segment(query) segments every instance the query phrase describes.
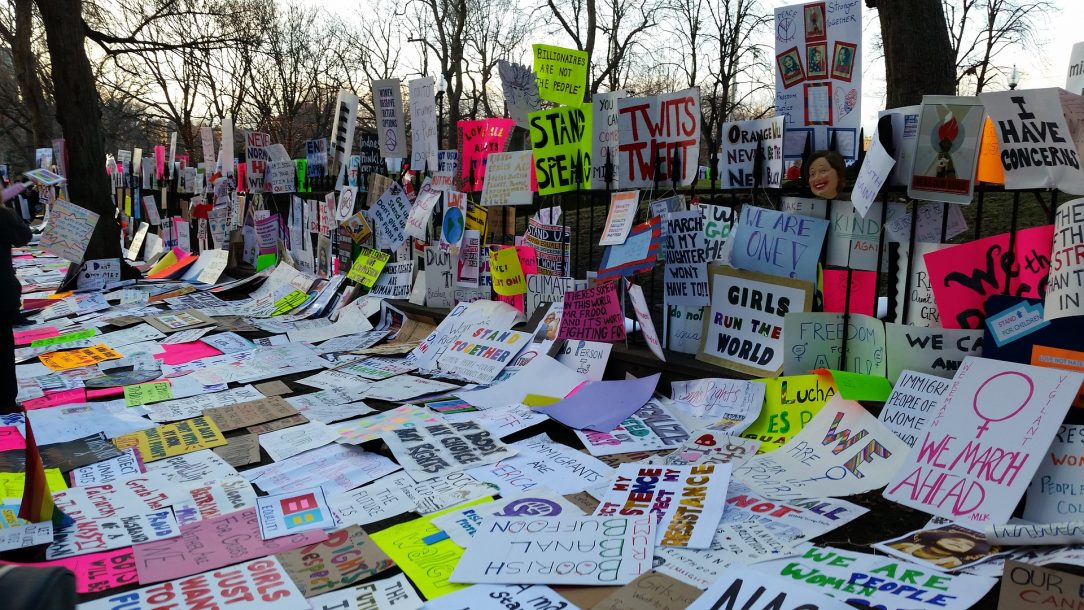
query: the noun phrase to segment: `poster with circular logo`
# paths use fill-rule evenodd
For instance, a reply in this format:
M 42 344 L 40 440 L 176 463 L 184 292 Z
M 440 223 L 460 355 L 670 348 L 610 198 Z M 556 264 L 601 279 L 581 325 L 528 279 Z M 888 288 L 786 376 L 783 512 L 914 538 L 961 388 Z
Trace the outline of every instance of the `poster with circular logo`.
M 448 207 L 444 212 L 441 237 L 444 242 L 455 245 L 459 245 L 464 233 L 464 216 L 462 210 L 457 207 Z

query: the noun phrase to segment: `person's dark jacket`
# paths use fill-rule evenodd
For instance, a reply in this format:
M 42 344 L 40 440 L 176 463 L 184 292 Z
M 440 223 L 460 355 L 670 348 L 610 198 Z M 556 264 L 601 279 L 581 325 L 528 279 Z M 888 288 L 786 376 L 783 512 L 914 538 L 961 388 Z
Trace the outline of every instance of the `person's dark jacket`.
M 13 316 L 19 313 L 21 305 L 21 285 L 17 278 L 13 267 L 11 251 L 13 247 L 25 246 L 31 239 L 32 233 L 29 226 L 10 208 L 5 205 L 0 204 L 0 315 Z

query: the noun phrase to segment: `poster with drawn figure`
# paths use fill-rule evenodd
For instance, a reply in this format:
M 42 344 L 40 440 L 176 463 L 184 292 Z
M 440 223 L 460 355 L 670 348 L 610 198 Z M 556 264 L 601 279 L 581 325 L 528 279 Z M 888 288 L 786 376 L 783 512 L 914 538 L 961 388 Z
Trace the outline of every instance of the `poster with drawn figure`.
M 528 114 L 541 109 L 541 100 L 536 76 L 532 68 L 521 64 L 513 63 L 503 60 L 498 60 L 497 65 L 508 113 L 518 127 L 529 130 Z
M 376 120 L 378 137 L 382 156 L 386 158 L 407 158 L 407 148 L 405 128 L 405 119 L 402 99 L 401 82 L 398 78 L 372 81 L 372 97 L 377 114 Z
M 969 357 L 963 361 L 931 422 L 885 489 L 884 498 L 978 529 L 1007 522 L 1055 436 L 1084 378 L 1084 374 L 979 358 Z
M 924 96 L 921 111 L 913 166 L 908 186 L 908 196 L 917 199 L 963 204 L 970 204 L 973 195 L 979 148 L 985 115 L 982 103 L 976 97 L 934 96 Z
M 848 160 L 855 159 L 862 143 L 857 140 L 861 126 L 862 3 L 838 3 L 826 5 L 823 1 L 779 7 L 775 9 L 774 26 L 775 105 L 777 114 L 786 118 L 786 137 L 797 136 L 798 141 L 783 148 L 788 167 L 797 161 L 796 170 L 799 165 L 806 137 L 813 137 L 812 150 L 827 150 L 832 137 L 836 137 L 836 149 Z

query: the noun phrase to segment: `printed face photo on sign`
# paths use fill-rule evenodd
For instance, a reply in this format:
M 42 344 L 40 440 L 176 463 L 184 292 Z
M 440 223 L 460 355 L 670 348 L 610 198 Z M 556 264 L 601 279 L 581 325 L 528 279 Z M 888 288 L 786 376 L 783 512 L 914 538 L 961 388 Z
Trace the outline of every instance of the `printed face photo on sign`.
M 827 46 L 824 42 L 817 44 L 808 44 L 806 47 L 806 54 L 807 58 L 806 65 L 806 73 L 808 79 L 827 78 L 828 74 L 827 65 Z
M 852 43 L 842 42 L 836 41 L 834 51 L 831 76 L 837 79 L 850 82 L 852 77 L 857 47 Z
M 802 65 L 801 57 L 797 47 L 794 47 L 777 56 L 777 62 L 782 78 L 785 89 L 801 82 L 805 79 L 805 74 Z
M 805 35 L 806 41 L 823 40 L 826 38 L 825 9 L 825 2 L 807 4 L 804 8 Z
M 836 199 L 844 186 L 845 172 L 845 164 L 842 156 L 833 151 L 818 151 L 811 156 L 809 162 L 802 168 L 806 175 L 807 181 L 814 196 L 825 199 Z

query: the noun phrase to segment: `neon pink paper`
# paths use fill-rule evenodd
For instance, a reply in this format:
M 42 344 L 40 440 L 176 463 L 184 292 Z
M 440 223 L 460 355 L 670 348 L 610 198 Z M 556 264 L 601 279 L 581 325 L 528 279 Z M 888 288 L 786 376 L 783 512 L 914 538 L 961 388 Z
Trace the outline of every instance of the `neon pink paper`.
M 327 539 L 327 531 L 312 530 L 269 540 L 262 540 L 256 510 L 254 507 L 181 526 L 181 538 L 153 541 L 135 546 L 135 561 L 141 585 L 177 579 L 255 558 L 271 555 L 321 542 Z
M 875 316 L 874 307 L 876 283 L 876 272 L 868 271 L 852 270 L 849 286 L 847 270 L 829 269 L 823 271 L 823 280 L 824 312 L 835 313 L 844 313 L 847 308 L 847 293 L 850 292 L 849 312 L 854 313 Z
M 78 404 L 87 402 L 87 396 L 84 388 L 76 388 L 72 389 L 47 393 L 45 396 L 29 400 L 22 403 L 27 410 L 31 410 L 73 404 Z
M 172 365 L 178 365 L 187 363 L 200 358 L 220 355 L 223 353 L 201 341 L 178 344 L 162 344 L 164 352 L 159 354 L 155 354 L 154 358 L 160 360 L 165 364 Z
M 969 328 L 974 329 L 982 328 L 985 318 L 985 302 L 988 296 L 1005 293 L 1006 276 L 1010 276 L 1009 295 L 1038 298 L 1042 296 L 1039 291 L 1040 284 L 1045 286 L 1052 251 L 1053 225 L 1045 225 L 1016 232 L 1012 260 L 1008 256 L 1010 234 L 1004 233 L 929 253 L 924 258 L 943 327 L 951 329 Z
M 108 551 L 55 560 L 32 563 L 24 563 L 0 561 L 0 565 L 7 564 L 39 568 L 52 567 L 65 567 L 75 574 L 77 592 L 81 594 L 102 592 L 116 588 L 137 583 L 137 576 L 132 548 L 128 547 Z
M 52 326 L 37 328 L 21 331 L 15 331 L 13 335 L 15 345 L 27 345 L 36 340 L 55 337 L 59 335 L 57 328 Z
M 0 452 L 11 450 L 21 450 L 25 449 L 25 440 L 17 427 L 13 426 L 2 426 L 0 429 Z
M 565 293 L 563 315 L 559 326 L 558 339 L 566 339 L 592 341 L 617 341 L 625 339 L 626 334 L 620 298 L 617 293 L 616 282 L 605 282 L 583 290 Z

